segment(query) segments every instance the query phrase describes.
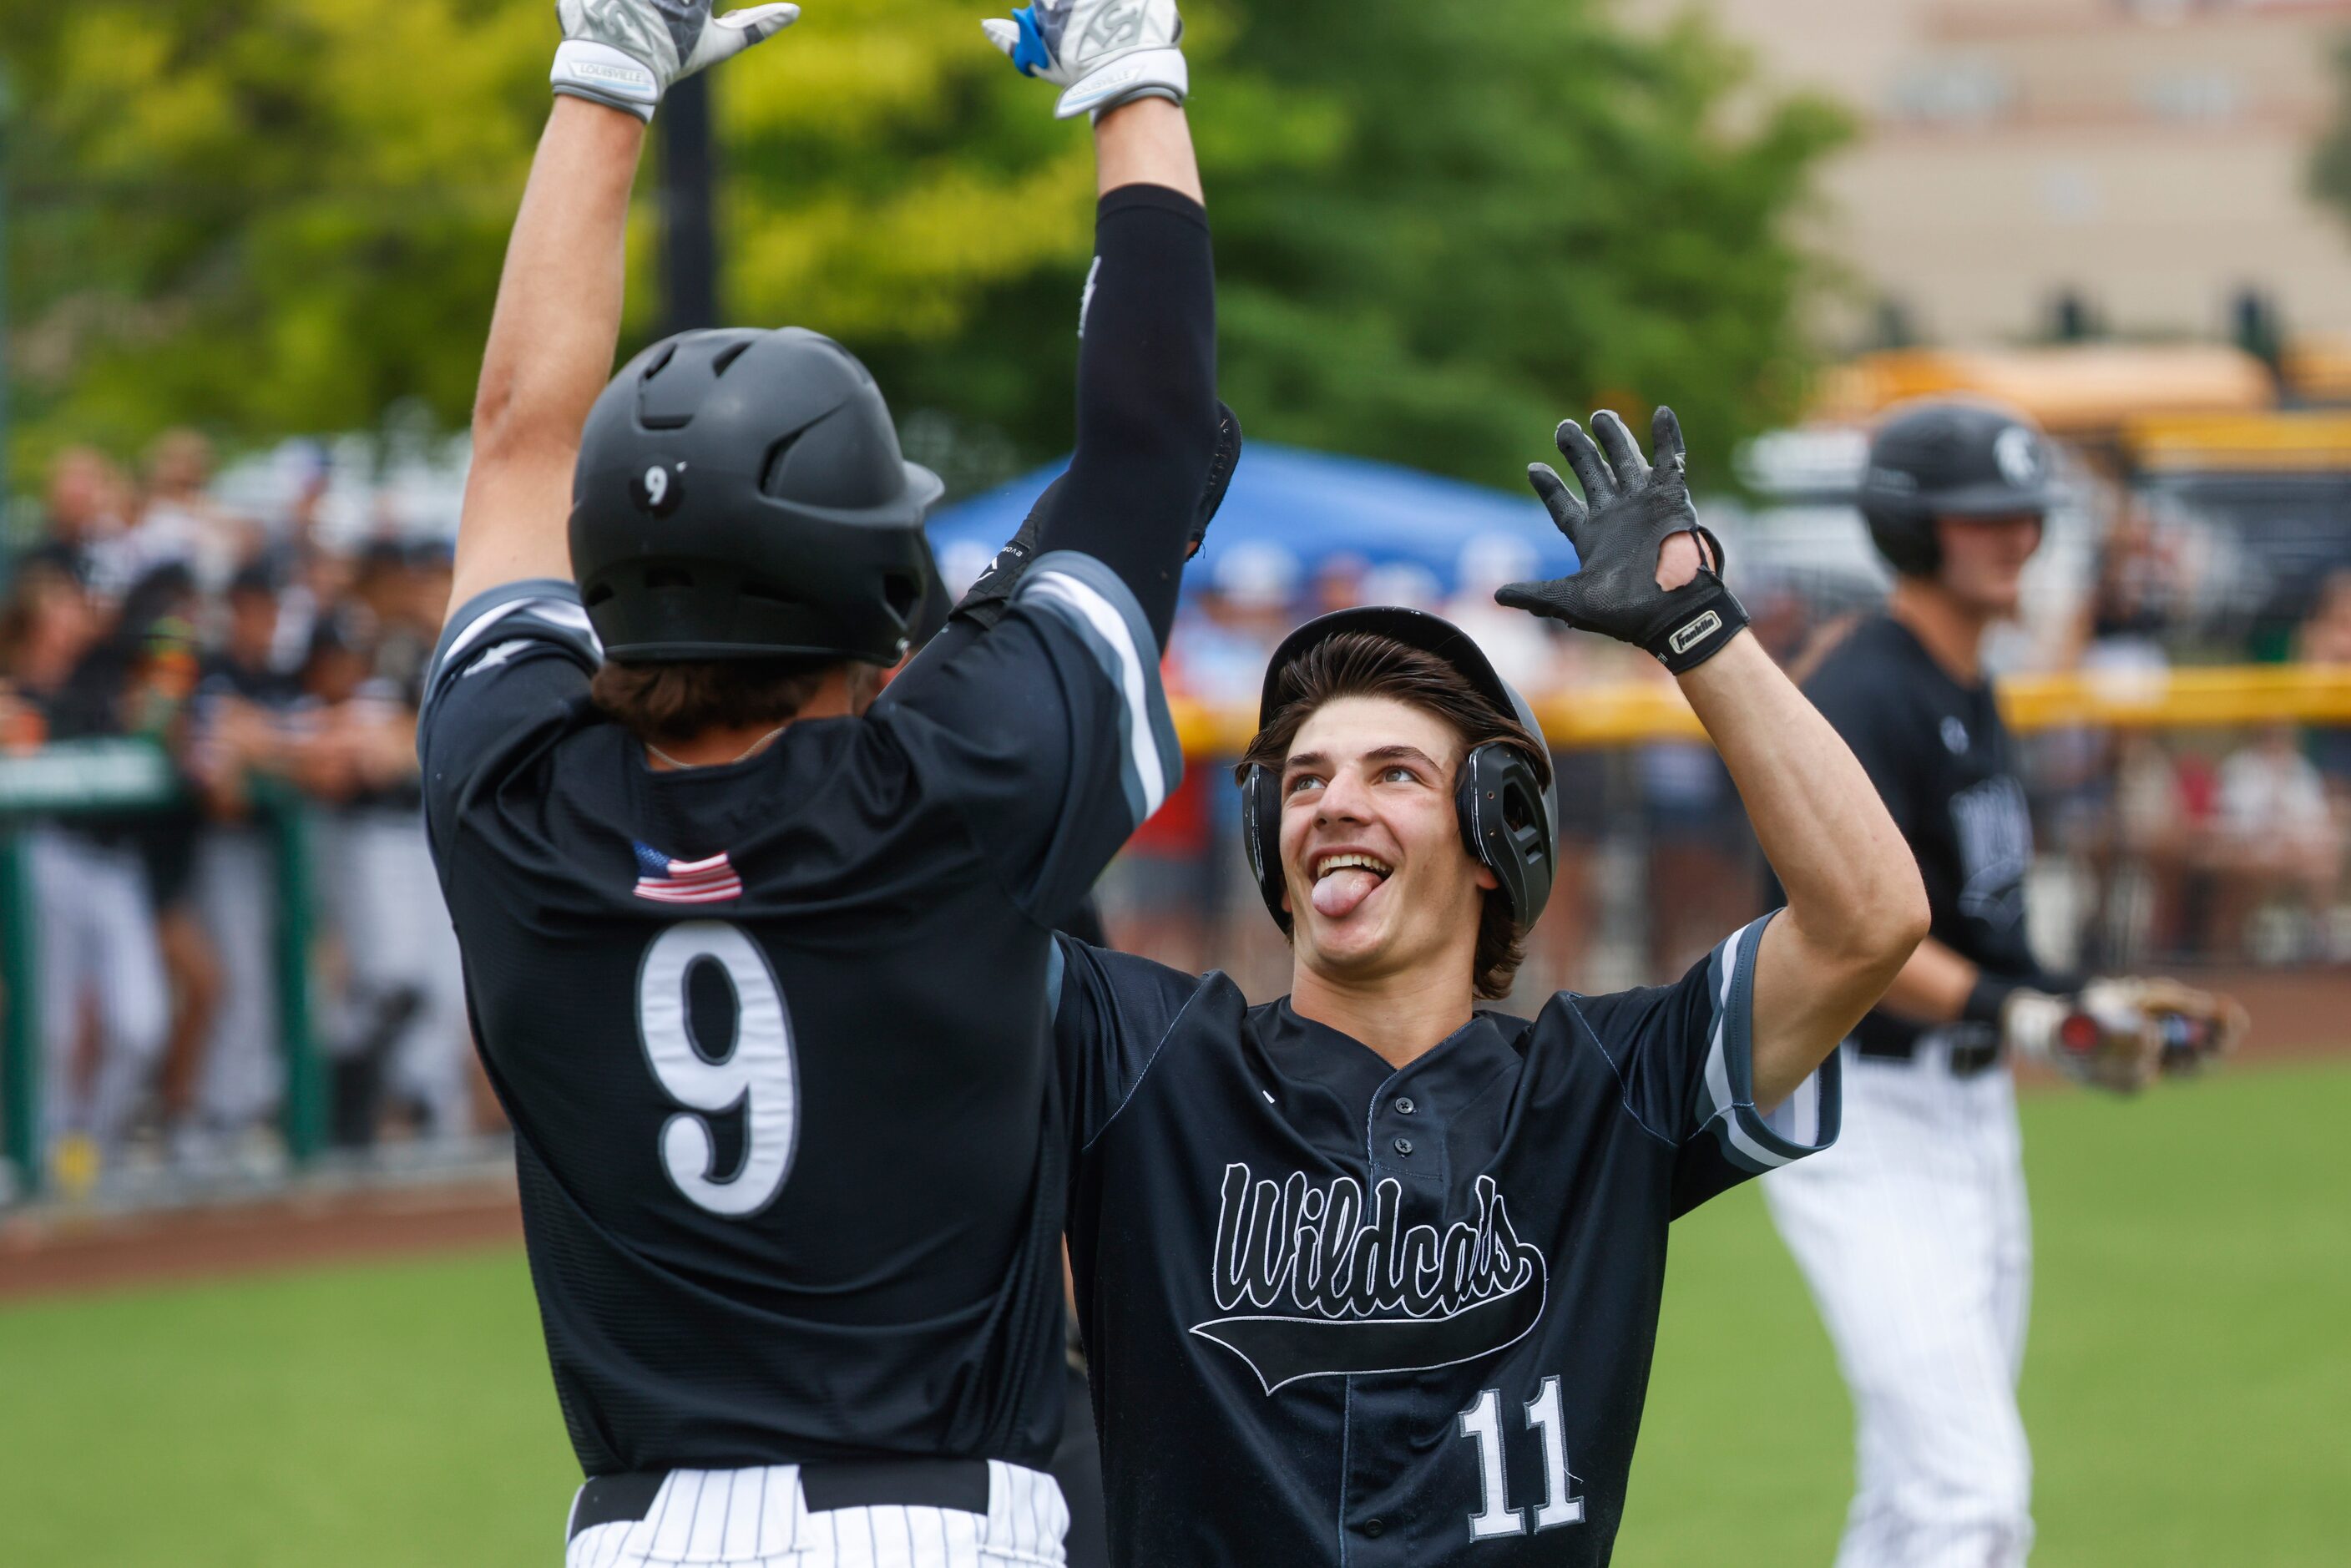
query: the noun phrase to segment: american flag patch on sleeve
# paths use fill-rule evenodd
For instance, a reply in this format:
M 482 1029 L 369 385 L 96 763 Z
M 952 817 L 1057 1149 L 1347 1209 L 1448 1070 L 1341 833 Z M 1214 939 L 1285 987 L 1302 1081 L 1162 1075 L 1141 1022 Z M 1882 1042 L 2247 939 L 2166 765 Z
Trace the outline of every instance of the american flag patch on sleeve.
M 659 902 L 680 904 L 698 904 L 731 900 L 742 894 L 742 884 L 726 852 L 695 862 L 680 862 L 639 841 L 632 845 L 640 873 L 633 891 L 638 897 Z

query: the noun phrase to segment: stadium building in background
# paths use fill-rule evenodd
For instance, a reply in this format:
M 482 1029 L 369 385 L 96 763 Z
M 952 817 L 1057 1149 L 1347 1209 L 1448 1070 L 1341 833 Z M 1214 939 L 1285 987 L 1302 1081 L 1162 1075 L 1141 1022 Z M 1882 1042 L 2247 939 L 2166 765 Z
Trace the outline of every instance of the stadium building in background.
M 1855 348 L 1907 340 L 1966 345 L 2084 335 L 2214 340 L 2256 335 L 2351 338 L 2351 227 L 2307 193 L 2310 151 L 2339 110 L 2338 48 L 2351 34 L 2351 0 L 1703 0 L 1700 8 L 1757 53 L 1767 84 L 1825 91 L 1857 113 L 1862 133 L 1827 173 L 1824 249 L 1850 267 L 1863 286 L 1827 321 L 1831 344 Z M 1635 10 L 1660 18 L 1687 8 L 1687 0 L 1635 0 Z

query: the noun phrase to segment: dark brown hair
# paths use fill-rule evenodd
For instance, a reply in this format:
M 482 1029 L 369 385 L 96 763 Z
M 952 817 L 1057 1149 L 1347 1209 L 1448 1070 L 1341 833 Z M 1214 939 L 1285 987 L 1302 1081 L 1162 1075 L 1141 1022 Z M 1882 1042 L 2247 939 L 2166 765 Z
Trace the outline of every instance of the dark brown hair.
M 790 658 L 631 664 L 607 660 L 593 677 L 590 695 L 597 707 L 646 742 L 683 742 L 710 728 L 782 725 L 796 717 L 815 695 L 834 665 Z
M 1321 706 L 1345 696 L 1383 696 L 1421 708 L 1447 723 L 1463 739 L 1465 752 L 1498 740 L 1526 755 L 1541 780 L 1548 781 L 1552 767 L 1542 746 L 1512 714 L 1502 712 L 1446 660 L 1399 641 L 1370 632 L 1342 632 L 1316 644 L 1283 668 L 1276 682 L 1274 712 L 1236 768 L 1236 779 L 1244 779 L 1249 767 L 1263 765 L 1280 776 L 1299 730 Z M 1508 996 L 1517 970 L 1524 960 L 1523 931 L 1512 919 L 1500 890 L 1488 890 L 1484 895 L 1474 967 L 1475 993 L 1481 999 L 1499 1000 Z

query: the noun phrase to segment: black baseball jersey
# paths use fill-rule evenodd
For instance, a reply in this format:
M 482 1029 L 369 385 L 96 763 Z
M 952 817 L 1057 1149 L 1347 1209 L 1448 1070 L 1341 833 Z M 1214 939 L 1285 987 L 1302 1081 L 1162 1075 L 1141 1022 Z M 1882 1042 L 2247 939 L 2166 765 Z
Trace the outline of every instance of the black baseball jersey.
M 1609 1558 L 1643 1406 L 1672 1218 L 1739 1182 L 1830 1143 L 1837 1127 L 1836 1060 L 1768 1117 L 1751 1104 L 1750 1037 L 1753 967 L 1766 916 L 1734 935 L 1677 985 L 1602 997 L 1557 995 L 1532 1021 L 1488 1011 L 1400 1071 L 1354 1040 L 1297 1015 L 1286 1000 L 1252 1009 L 1222 974 L 1201 978 L 1062 940 L 1056 978 L 1057 1032 L 1074 1128 L 1070 1233 L 1118 1563 L 1374 1568 L 1598 1564 Z
M 1064 1164 L 1046 995 L 1051 930 L 1176 778 L 1180 765 L 1148 630 L 1124 584 L 1092 558 L 1061 552 L 1039 559 L 1004 622 L 986 639 L 893 685 L 865 716 L 801 720 L 748 761 L 663 774 L 586 696 L 600 653 L 572 585 L 549 580 L 502 586 L 458 612 L 435 653 L 420 727 L 428 825 L 464 957 L 467 1004 L 487 1071 L 514 1125 L 528 1249 L 557 1387 L 579 1459 L 589 1474 L 898 1456 L 997 1457 L 1042 1469 L 1057 1440 L 1064 1398 L 1060 1238 Z
M 2033 852 L 2026 793 L 2017 775 L 2012 745 L 1988 681 L 1966 686 L 1953 679 L 1904 625 L 1882 614 L 1865 620 L 1831 651 L 1802 689 L 1860 759 L 1917 860 L 1931 908 L 1930 936 L 1991 974 L 2026 980 L 2041 975 L 2026 939 L 2024 886 Z M 1855 1043 L 1876 1054 L 1907 1053 L 1920 1032 L 1920 1026 L 1878 1009 L 1867 1015 L 1855 1031 Z

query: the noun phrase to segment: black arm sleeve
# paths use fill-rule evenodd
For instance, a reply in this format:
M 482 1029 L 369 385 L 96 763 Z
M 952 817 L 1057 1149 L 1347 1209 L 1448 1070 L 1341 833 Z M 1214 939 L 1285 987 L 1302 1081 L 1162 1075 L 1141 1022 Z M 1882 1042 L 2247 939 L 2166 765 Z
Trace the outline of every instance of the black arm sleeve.
M 1043 520 L 1039 553 L 1071 549 L 1102 560 L 1132 589 L 1162 649 L 1172 623 L 1185 555 L 1215 453 L 1217 429 L 1213 256 L 1206 214 L 1198 204 L 1165 187 L 1131 184 L 1103 196 L 1098 209 L 1096 262 L 1082 324 L 1075 453 L 1055 504 Z

